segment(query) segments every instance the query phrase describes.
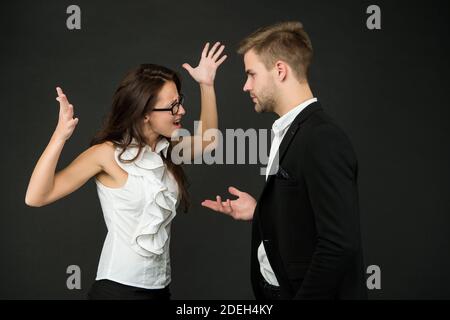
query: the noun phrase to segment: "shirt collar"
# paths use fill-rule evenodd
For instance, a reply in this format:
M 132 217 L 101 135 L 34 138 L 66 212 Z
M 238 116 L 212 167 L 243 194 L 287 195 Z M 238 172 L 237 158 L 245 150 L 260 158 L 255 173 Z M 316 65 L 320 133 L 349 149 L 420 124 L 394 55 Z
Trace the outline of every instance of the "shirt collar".
M 158 154 L 162 152 L 165 158 L 167 157 L 167 154 L 168 148 L 170 144 L 168 140 L 166 138 L 162 137 L 161 137 L 157 143 L 155 147 L 155 151 L 154 152 Z M 151 151 L 152 151 L 152 148 L 148 145 L 146 145 L 146 150 Z
M 141 152 L 141 157 L 144 153 L 149 152 L 153 152 L 158 154 L 162 153 L 163 154 L 165 158 L 167 158 L 167 154 L 170 143 L 165 137 L 161 137 L 158 141 L 155 147 L 155 148 L 154 152 L 151 147 L 147 143 L 145 146 L 143 152 Z M 134 148 L 138 145 L 137 143 L 137 139 L 133 138 L 128 149 Z
M 272 126 L 272 129 L 276 135 L 283 131 L 286 130 L 298 115 L 301 111 L 311 104 L 315 102 L 317 102 L 317 98 L 312 98 L 310 99 L 305 101 L 300 104 L 275 121 Z

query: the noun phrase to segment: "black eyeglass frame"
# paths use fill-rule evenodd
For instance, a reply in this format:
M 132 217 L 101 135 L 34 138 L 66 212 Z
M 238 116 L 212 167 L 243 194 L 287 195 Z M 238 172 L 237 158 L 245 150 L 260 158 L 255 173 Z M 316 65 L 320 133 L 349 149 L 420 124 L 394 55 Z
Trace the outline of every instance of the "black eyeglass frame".
M 183 94 L 180 94 L 177 101 L 172 102 L 168 107 L 164 108 L 155 108 L 151 111 L 171 111 L 172 115 L 176 115 L 177 114 L 179 110 L 179 106 L 184 104 L 184 98 L 185 98 Z

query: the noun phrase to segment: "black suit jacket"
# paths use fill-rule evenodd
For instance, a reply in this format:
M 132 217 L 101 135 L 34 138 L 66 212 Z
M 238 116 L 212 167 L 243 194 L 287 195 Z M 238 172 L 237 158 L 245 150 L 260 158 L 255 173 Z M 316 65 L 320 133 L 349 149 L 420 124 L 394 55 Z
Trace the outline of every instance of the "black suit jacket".
M 254 213 L 252 236 L 251 269 L 252 285 L 256 299 L 264 299 L 259 285 L 262 277 L 257 256 L 258 245 L 263 242 L 269 261 L 280 285 L 282 298 L 287 299 L 366 299 L 367 295 L 361 243 L 357 185 L 357 160 L 350 141 L 341 129 L 326 115 L 318 102 L 308 106 L 296 117 L 282 140 L 279 150 L 279 169 L 277 174 L 269 176 Z

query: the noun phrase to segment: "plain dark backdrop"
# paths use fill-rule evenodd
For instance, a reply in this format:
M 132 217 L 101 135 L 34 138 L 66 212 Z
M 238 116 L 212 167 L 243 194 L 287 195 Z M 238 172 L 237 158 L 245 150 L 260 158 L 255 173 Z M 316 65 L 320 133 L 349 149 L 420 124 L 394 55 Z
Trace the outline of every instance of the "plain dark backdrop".
M 184 123 L 190 131 L 199 115 L 199 88 L 181 66 L 185 61 L 196 65 L 204 42 L 218 40 L 226 44 L 229 57 L 219 70 L 216 83 L 221 128 L 254 128 L 269 129 L 276 118 L 270 114 L 255 114 L 250 98 L 242 90 L 245 79 L 242 58 L 235 53 L 239 41 L 257 28 L 280 21 L 301 20 L 312 40 L 315 55 L 310 77 L 312 89 L 325 108 L 341 125 L 351 138 L 359 160 L 360 174 L 359 186 L 364 249 L 366 265 L 380 265 L 382 289 L 368 292 L 372 299 L 415 299 L 450 298 L 449 216 L 450 210 L 450 157 L 448 31 L 448 1 L 248 1 L 10 1 L 2 3 L 0 22 L 1 60 L 2 166 L 0 233 L 0 299 L 83 299 L 94 279 L 106 229 L 93 181 L 64 199 L 43 208 L 28 208 L 23 201 L 32 170 L 56 126 L 59 108 L 55 98 L 55 85 L 63 86 L 80 120 L 75 132 L 64 148 L 58 167 L 63 168 L 85 149 L 110 107 L 113 92 L 126 71 L 142 63 L 157 63 L 173 68 L 182 75 L 187 111 Z M 259 175 L 260 165 L 197 165 L 185 167 L 191 184 L 192 207 L 188 214 L 179 213 L 174 222 L 171 247 L 173 272 L 172 293 L 174 299 L 253 299 L 249 275 L 251 223 L 236 221 L 201 207 L 200 202 L 217 194 L 227 195 L 227 186 L 233 185 L 258 197 L 265 178 Z M 366 28 L 366 8 L 371 4 L 380 5 L 382 12 L 382 30 L 371 31 Z M 82 30 L 71 31 L 66 28 L 66 9 L 71 3 L 81 6 Z M 66 267 L 77 264 L 82 270 L 82 290 L 66 289 Z

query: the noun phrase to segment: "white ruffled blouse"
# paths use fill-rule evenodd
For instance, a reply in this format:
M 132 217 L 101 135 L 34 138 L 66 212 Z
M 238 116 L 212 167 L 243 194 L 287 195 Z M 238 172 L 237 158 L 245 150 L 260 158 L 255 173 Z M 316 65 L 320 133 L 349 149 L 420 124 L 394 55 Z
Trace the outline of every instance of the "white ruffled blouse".
M 136 160 L 131 163 L 125 163 L 118 160 L 121 149 L 115 148 L 115 159 L 119 166 L 129 174 L 126 182 L 121 188 L 109 188 L 102 184 L 96 179 L 97 190 L 108 231 L 101 254 L 96 280 L 107 279 L 132 286 L 150 289 L 164 288 L 171 282 L 170 256 L 169 252 L 171 220 L 175 217 L 178 203 L 178 187 L 176 181 L 165 165 L 160 155 L 161 151 L 166 157 L 169 143 L 166 139 L 162 138 L 157 144 L 154 152 L 149 145 L 144 147 Z M 131 160 L 138 154 L 138 148 L 130 145 L 120 157 L 124 160 Z

